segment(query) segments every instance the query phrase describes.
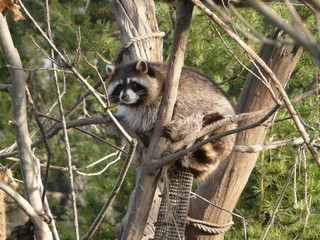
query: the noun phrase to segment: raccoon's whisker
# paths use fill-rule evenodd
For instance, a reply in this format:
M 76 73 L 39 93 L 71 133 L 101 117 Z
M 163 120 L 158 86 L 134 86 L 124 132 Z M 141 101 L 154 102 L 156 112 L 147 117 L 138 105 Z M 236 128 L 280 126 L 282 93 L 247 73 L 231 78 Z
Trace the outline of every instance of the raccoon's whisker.
M 135 93 L 139 95 L 147 92 L 147 90 L 139 90 L 141 91 L 138 91 Z

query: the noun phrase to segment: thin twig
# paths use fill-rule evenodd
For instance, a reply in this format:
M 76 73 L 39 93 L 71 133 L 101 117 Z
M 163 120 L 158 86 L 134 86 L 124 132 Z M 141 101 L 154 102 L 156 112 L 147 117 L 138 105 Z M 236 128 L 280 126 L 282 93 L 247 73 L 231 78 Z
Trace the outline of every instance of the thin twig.
M 133 139 L 130 145 L 129 153 L 127 156 L 126 160 L 122 169 L 119 175 L 118 179 L 111 192 L 103 207 L 88 231 L 83 237 L 81 240 L 83 240 L 90 239 L 93 235 L 101 223 L 109 208 L 111 206 L 121 187 L 127 172 L 129 168 L 135 152 L 137 146 L 137 142 L 136 139 Z
M 313 5 L 312 1 L 306 0 L 300 0 L 301 2 L 311 10 L 314 15 L 316 19 L 317 24 L 318 38 L 319 40 L 320 38 L 320 13 L 318 8 L 318 11 L 314 5 Z
M 295 167 L 296 166 L 293 166 L 288 177 L 287 178 L 285 185 L 279 197 L 278 201 L 274 210 L 271 216 L 271 217 L 268 222 L 266 229 L 262 238 L 262 240 L 264 240 L 266 237 L 270 228 L 274 221 L 276 213 L 277 213 L 279 207 L 289 183 L 294 171 Z
M 250 146 L 244 146 L 236 145 L 234 149 L 234 151 L 239 152 L 243 152 L 252 153 L 259 152 L 263 151 L 276 149 L 288 146 L 295 145 L 300 145 L 304 143 L 304 141 L 301 137 L 299 138 L 295 138 L 283 140 L 272 142 L 266 143 Z
M 17 0 L 19 4 L 24 11 L 28 17 L 32 22 L 37 29 L 45 40 L 49 43 L 50 47 L 55 51 L 64 63 L 67 63 L 66 59 L 64 57 L 59 50 L 58 50 L 53 42 L 45 33 L 37 23 L 25 7 L 21 0 Z
M 211 202 L 205 198 L 194 192 L 190 192 L 191 195 L 193 195 L 207 203 L 208 203 L 213 206 L 219 209 L 229 213 L 232 215 L 237 217 L 243 220 L 245 219 L 244 217 L 226 209 L 215 204 Z
M 71 189 L 72 207 L 73 213 L 73 222 L 75 233 L 75 240 L 79 240 L 79 232 L 78 219 L 76 201 L 74 184 L 72 166 L 71 152 L 70 147 L 69 140 L 67 132 L 66 123 L 64 115 L 59 86 L 57 76 L 54 75 L 54 80 L 56 91 L 59 108 L 62 126 L 64 139 L 66 155 L 67 159 L 69 180 Z
M 10 92 L 11 84 L 0 84 L 0 91 L 9 93 Z
M 312 37 L 311 39 L 307 38 L 304 34 L 300 32 L 294 27 L 289 24 L 280 16 L 273 10 L 270 8 L 265 4 L 260 1 L 256 0 L 247 0 L 248 3 L 255 9 L 263 15 L 265 16 L 265 18 L 275 25 L 281 28 L 285 32 L 291 36 L 296 42 L 305 48 L 314 59 L 319 66 L 320 55 L 320 51 L 316 42 L 314 38 Z
M 271 95 L 271 96 L 275 103 L 277 103 L 279 106 L 281 103 L 277 97 L 276 97 L 274 92 L 272 88 L 271 87 L 270 83 L 266 78 L 262 72 L 260 68 L 248 53 L 246 52 L 247 57 L 248 55 L 249 60 L 252 64 L 261 77 L 261 78 L 259 78 L 258 77 L 268 90 Z M 237 31 L 236 24 L 232 21 L 230 22 L 235 34 L 236 34 L 240 37 L 238 32 Z M 213 1 L 209 2 L 210 5 L 215 7 L 216 8 L 218 7 Z M 226 7 L 223 1 L 222 2 L 222 3 L 228 15 L 229 15 L 228 9 Z M 281 41 L 277 41 L 278 46 L 280 42 Z M 231 19 L 231 16 L 228 17 Z M 271 39 L 266 38 L 269 40 Z M 262 78 L 262 80 L 260 79 Z
M 243 113 L 218 121 L 214 124 L 210 125 L 203 129 L 199 135 L 195 135 L 195 138 L 199 138 L 199 137 L 216 129 L 228 123 L 235 122 L 251 118 L 263 116 L 272 109 L 265 109 L 267 110 L 262 110 L 254 112 L 248 113 Z M 77 127 L 90 125 L 95 124 L 109 124 L 112 122 L 106 118 L 102 117 L 93 117 L 89 118 L 81 119 L 78 120 L 67 122 L 67 129 Z M 319 89 L 315 88 L 299 95 L 295 97 L 290 101 L 293 103 L 298 103 L 306 98 L 318 93 Z M 6 148 L 0 151 L 0 159 L 14 156 L 18 154 L 17 150 L 16 152 L 11 150 L 16 146 L 12 145 L 10 149 Z M 62 125 L 60 123 L 56 123 L 51 129 L 46 132 L 48 139 L 54 136 L 62 129 Z M 74 110 L 86 97 L 91 94 L 88 90 L 85 95 L 77 101 L 77 102 L 65 115 L 66 117 L 70 115 Z M 37 147 L 37 146 L 42 143 L 42 139 L 38 138 L 32 143 L 31 148 Z M 180 147 L 180 148 L 188 144 L 188 141 L 176 143 L 175 149 Z M 283 103 L 279 109 L 280 111 L 286 107 Z M 96 87 L 100 86 L 100 82 L 97 82 Z M 122 126 L 125 123 L 121 123 Z M 130 135 L 134 135 L 131 132 Z M 135 136 L 136 139 L 139 136 Z
M 314 44 L 316 44 L 316 43 L 313 36 L 307 28 L 306 28 L 304 23 L 295 9 L 292 4 L 289 0 L 284 0 L 284 1 L 291 16 L 292 21 L 293 25 L 293 27 L 298 27 L 299 30 L 303 33 L 304 33 L 307 38 L 313 41 Z
M 50 163 L 51 162 L 47 161 L 46 171 L 45 182 L 43 188 L 43 198 L 45 205 L 47 208 L 47 212 L 52 216 L 47 199 L 45 194 L 45 190 L 47 185 L 47 180 L 49 175 Z M 50 39 L 52 40 L 51 30 L 50 11 L 49 4 L 49 0 L 46 0 L 45 3 L 46 20 L 47 24 L 47 33 Z M 52 217 L 52 225 L 54 238 L 57 240 L 60 240 L 58 232 L 55 223 L 55 221 Z M 62 72 L 63 76 L 63 90 L 61 94 L 60 92 L 60 96 L 63 97 L 66 92 L 66 83 L 65 72 Z M 51 107 L 47 112 L 48 115 L 58 103 L 60 101 L 56 100 Z M 54 79 L 57 79 L 57 70 L 53 72 Z M 53 69 L 57 69 L 57 67 L 52 61 L 52 65 Z M 46 140 L 45 133 L 42 133 L 42 130 L 41 132 L 43 135 L 43 140 L 47 141 Z M 51 47 L 51 56 L 54 57 L 54 52 Z M 44 118 L 42 122 L 46 121 L 45 120 Z
M 278 106 L 276 106 L 267 114 L 258 121 L 254 123 L 246 125 L 243 125 L 237 128 L 217 134 L 197 143 L 190 147 L 186 149 L 177 152 L 167 157 L 160 159 L 156 162 L 155 162 L 148 167 L 148 172 L 149 170 L 152 175 L 153 172 L 158 170 L 164 166 L 173 162 L 179 159 L 184 156 L 189 154 L 195 151 L 204 145 L 208 143 L 228 135 L 232 134 L 246 130 L 259 126 L 268 119 L 278 110 Z
M 299 160 L 300 162 L 301 157 L 301 153 L 300 149 L 301 149 L 299 146 L 298 151 L 295 158 L 294 165 L 293 182 L 293 188 L 294 202 L 294 206 L 292 207 L 297 208 L 298 208 L 297 190 L 297 165 Z
M 60 67 L 66 67 L 65 65 L 57 60 L 53 57 L 48 54 L 44 49 L 40 47 L 40 45 L 36 42 L 32 36 L 31 34 L 30 36 L 31 40 L 38 49 L 42 51 L 45 56 L 53 63 Z
M 112 147 L 126 154 L 128 153 L 126 152 L 121 148 L 120 148 L 113 144 L 100 137 L 99 137 L 96 135 L 92 133 L 82 129 L 78 127 L 74 127 L 74 129 L 75 129 L 92 137 L 102 142 L 107 144 Z M 61 123 L 61 121 L 53 117 L 43 114 L 42 114 L 38 112 L 37 114 L 42 117 L 43 117 L 56 121 L 56 122 Z
M 273 72 L 261 58 L 246 44 L 233 32 L 229 28 L 226 24 L 213 13 L 204 5 L 202 4 L 200 0 L 189 0 L 194 4 L 203 11 L 214 21 L 238 44 L 261 66 L 277 88 L 295 124 L 298 131 L 303 138 L 312 156 L 320 169 L 320 159 L 314 147 L 310 143 L 310 139 L 297 115 L 297 114 L 290 101 L 279 80 Z M 320 56 L 320 52 L 312 48 L 314 52 L 319 52 L 319 53 L 315 53 Z M 252 3 L 257 1 L 254 0 L 246 0 Z
M 256 43 L 260 44 L 263 43 L 273 45 L 278 45 L 282 43 L 285 44 L 293 44 L 293 42 L 284 41 L 280 40 L 281 41 L 275 41 L 265 37 L 258 33 L 259 32 L 253 31 L 253 34 L 255 35 L 252 35 L 247 31 L 243 29 L 231 19 L 231 17 L 224 13 L 220 8 L 214 1 L 210 0 L 206 0 L 206 1 L 210 6 L 214 8 L 215 12 L 216 10 L 217 12 L 225 22 L 231 24 L 235 32 L 239 31 L 239 32 L 245 36 L 245 38 L 249 39 Z M 221 1 L 225 8 L 225 1 Z
M 30 72 L 45 71 L 53 71 L 62 72 L 70 74 L 73 72 L 67 70 L 54 68 L 48 68 L 50 67 L 44 68 L 28 68 L 30 69 L 16 67 L 8 64 L 1 66 L 0 67 L 1 68 L 9 68 L 21 70 L 26 72 Z
M 116 155 L 118 151 L 115 151 L 117 152 L 108 155 L 86 166 L 82 167 L 78 167 L 74 166 L 72 167 L 72 171 L 75 172 L 82 171 L 90 168 L 111 157 Z M 66 167 L 57 166 L 53 165 L 51 165 L 49 166 L 51 170 L 58 171 L 65 173 L 69 172 L 68 171 L 68 168 Z M 7 160 L 18 163 L 21 161 L 17 158 L 11 157 L 8 157 Z M 48 166 L 45 164 L 40 164 L 40 167 L 45 168 Z
M 38 226 L 37 228 L 40 229 L 42 229 L 43 221 L 42 219 L 34 209 L 29 203 L 29 202 L 22 197 L 19 193 L 14 190 L 8 185 L 2 181 L 0 179 L 0 189 L 7 193 L 22 209 L 28 216 L 31 219 L 32 223 Z
M 40 120 L 39 117 L 38 112 L 32 98 L 28 88 L 26 85 L 26 91 L 30 106 L 33 111 L 34 117 L 40 130 L 47 153 L 47 165 L 44 182 L 43 185 L 42 200 L 42 204 L 44 204 L 44 202 L 46 191 L 49 173 L 49 168 L 51 160 L 52 153 L 46 137 L 45 131 L 43 125 Z
M 256 68 L 259 73 L 260 76 L 259 76 L 254 72 L 242 63 L 227 44 L 218 30 L 214 25 L 211 19 L 211 24 L 221 40 L 227 49 L 240 65 L 244 68 L 250 73 L 263 83 L 264 85 L 269 91 L 274 101 L 278 104 L 281 104 L 275 96 L 275 94 L 267 80 L 262 73 L 260 69 L 255 63 L 250 56 L 249 54 L 248 56 L 250 61 Z
M 112 165 L 117 162 L 121 159 L 121 151 L 117 158 L 106 165 L 103 169 L 98 172 L 92 173 L 85 173 L 78 170 L 78 171 L 75 172 L 79 174 L 79 175 L 86 176 L 95 176 L 100 175 L 104 172 Z M 101 159 L 94 163 L 95 164 L 96 164 L 107 158 L 105 157 Z M 118 153 L 119 152 L 116 152 L 116 156 Z M 91 165 L 90 168 L 92 165 L 91 163 Z
M 26 9 L 21 0 L 18 0 L 18 2 L 29 18 L 33 23 L 35 27 L 36 27 L 43 37 L 48 43 L 52 49 L 56 52 L 65 66 L 64 67 L 68 68 L 72 71 L 74 75 L 91 93 L 95 98 L 97 101 L 106 112 L 110 118 L 114 123 L 126 139 L 129 142 L 133 141 L 131 136 L 129 136 L 129 135 L 119 123 L 105 103 L 100 97 L 98 93 L 96 91 L 79 72 L 72 65 L 70 61 L 66 59 L 63 55 L 57 48 L 52 40 L 45 33 Z M 160 35 L 163 37 L 165 33 L 154 33 Z M 44 52 L 45 55 L 50 58 L 48 54 Z M 52 59 L 53 62 L 55 62 L 55 59 Z
M 303 160 L 304 168 L 304 194 L 305 202 L 307 213 L 307 215 L 310 215 L 310 210 L 308 206 L 308 178 L 307 165 L 307 161 L 306 157 L 305 148 L 303 148 L 302 151 Z
M 103 87 L 105 95 L 105 98 L 107 102 L 107 107 L 110 108 L 110 103 L 107 90 L 105 82 L 97 68 L 97 67 L 89 62 L 85 56 L 84 59 L 89 66 L 93 68 L 98 76 L 99 79 Z
M 79 64 L 81 56 L 81 37 L 80 24 L 78 27 L 78 32 L 77 30 L 76 37 L 77 47 L 74 61 L 73 62 L 73 66 L 77 66 Z

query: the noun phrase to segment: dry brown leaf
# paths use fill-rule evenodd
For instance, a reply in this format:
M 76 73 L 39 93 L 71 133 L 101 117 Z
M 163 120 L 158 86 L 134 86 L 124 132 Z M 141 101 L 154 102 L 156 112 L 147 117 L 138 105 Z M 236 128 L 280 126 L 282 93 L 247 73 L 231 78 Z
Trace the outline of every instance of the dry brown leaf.
M 0 11 L 3 15 L 7 15 L 5 14 L 9 11 L 8 10 L 7 8 L 11 6 L 13 4 L 13 0 L 0 0 Z
M 13 0 L 0 0 L 0 12 L 5 16 L 8 12 L 10 9 L 10 12 L 14 21 L 22 20 L 26 20 L 25 19 L 21 13 L 20 10 L 21 7 L 18 5 L 13 3 Z
M 10 12 L 14 21 L 22 20 L 26 20 L 25 19 L 21 12 L 20 11 L 21 6 L 20 8 L 20 6 L 16 4 L 12 4 L 10 7 Z

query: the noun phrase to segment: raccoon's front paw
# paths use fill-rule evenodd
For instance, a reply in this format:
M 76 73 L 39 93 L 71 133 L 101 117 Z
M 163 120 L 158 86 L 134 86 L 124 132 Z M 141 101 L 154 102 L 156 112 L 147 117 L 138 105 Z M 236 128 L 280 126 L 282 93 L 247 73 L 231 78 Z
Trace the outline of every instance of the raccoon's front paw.
M 178 130 L 171 125 L 164 127 L 163 132 L 163 136 L 170 140 L 170 141 L 175 142 L 181 140 L 181 135 L 180 135 Z
M 109 115 L 106 113 L 101 112 L 102 117 L 106 118 L 108 122 L 111 122 L 112 121 Z
M 140 134 L 139 137 L 143 144 L 146 149 L 149 145 L 150 141 L 150 137 L 145 134 Z

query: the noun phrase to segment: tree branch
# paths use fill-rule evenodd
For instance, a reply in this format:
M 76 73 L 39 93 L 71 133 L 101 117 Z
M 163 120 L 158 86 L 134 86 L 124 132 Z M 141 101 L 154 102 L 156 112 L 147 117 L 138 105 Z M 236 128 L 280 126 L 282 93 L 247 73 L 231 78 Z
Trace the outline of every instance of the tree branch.
M 1 189 L 9 195 L 22 209 L 28 216 L 34 225 L 35 228 L 38 229 L 42 229 L 43 225 L 46 224 L 43 220 L 38 214 L 35 210 L 29 203 L 29 202 L 25 200 L 22 196 L 8 185 L 2 181 L 0 181 L 0 189 Z M 44 239 L 46 238 L 42 238 L 40 239 Z
M 12 84 L 0 84 L 0 91 L 10 93 L 11 85 Z
M 180 75 L 184 60 L 184 54 L 186 47 L 188 37 L 188 33 L 193 10 L 193 6 L 188 0 L 178 1 L 177 19 L 176 26 L 174 33 L 173 44 L 171 49 L 170 60 L 168 67 L 167 77 L 165 87 L 164 97 L 163 97 L 157 122 L 148 148 L 144 155 L 141 165 L 137 167 L 137 179 L 136 183 L 135 194 L 132 200 L 134 202 L 131 206 L 129 217 L 122 236 L 122 239 L 141 239 L 152 203 L 158 180 L 158 171 L 151 175 L 148 174 L 145 168 L 152 162 L 156 162 L 166 148 L 167 144 L 165 138 L 160 138 L 162 128 L 171 121 L 173 109 L 175 103 Z
M 218 24 L 237 44 L 241 46 L 243 50 L 251 56 L 263 69 L 270 78 L 278 90 L 280 95 L 282 98 L 295 124 L 298 131 L 303 138 L 310 152 L 317 164 L 320 169 L 320 159 L 314 147 L 309 143 L 310 139 L 303 126 L 285 91 L 277 77 L 264 61 L 246 44 L 232 31 L 229 28 L 226 24 L 222 21 L 213 13 L 198 0 L 189 0 L 208 15 L 208 17 Z M 307 47 L 310 47 L 312 45 L 313 50 L 312 54 L 320 59 L 320 52 L 315 50 L 318 48 L 310 43 Z M 246 0 L 251 3 L 257 8 L 267 10 L 262 6 L 261 1 L 258 5 L 256 0 Z M 303 47 L 306 44 L 302 44 Z
M 272 142 L 261 144 L 250 146 L 244 146 L 236 145 L 234 149 L 234 151 L 239 152 L 243 152 L 252 153 L 264 151 L 269 150 L 276 149 L 288 146 L 295 145 L 300 145 L 304 143 L 304 140 L 300 137 L 301 138 L 296 138 L 288 139 Z
M 246 0 L 250 5 L 251 6 L 263 15 L 265 16 L 265 18 L 291 36 L 297 43 L 305 48 L 314 59 L 318 66 L 320 64 L 319 59 L 320 61 L 320 51 L 317 44 L 315 39 L 313 37 L 309 38 L 308 38 L 294 27 L 289 24 L 273 10 L 265 5 L 265 4 L 258 0 Z
M 200 142 L 199 142 L 188 148 L 175 153 L 167 157 L 160 159 L 156 162 L 153 163 L 148 170 L 152 173 L 158 170 L 164 166 L 171 163 L 176 160 L 195 151 L 204 145 L 208 143 L 228 135 L 236 133 L 256 127 L 261 125 L 268 119 L 277 111 L 279 107 L 277 106 L 276 106 L 263 117 L 258 121 L 254 123 L 246 125 L 243 125 L 237 128 L 214 135 Z
M 90 239 L 101 223 L 108 210 L 112 204 L 122 185 L 127 172 L 130 166 L 136 149 L 137 143 L 136 139 L 133 139 L 132 143 L 130 146 L 129 153 L 122 169 L 120 173 L 117 181 L 104 205 L 100 211 L 94 222 L 88 231 L 82 239 L 83 240 Z
M 11 94 L 13 107 L 13 114 L 12 119 L 14 124 L 17 143 L 19 154 L 19 158 L 21 161 L 21 170 L 24 181 L 24 184 L 27 198 L 31 205 L 37 212 L 42 213 L 43 211 L 43 207 L 39 190 L 38 174 L 41 174 L 36 172 L 37 166 L 31 150 L 31 142 L 28 131 L 26 105 L 25 80 L 23 71 L 15 69 L 10 69 L 10 76 L 12 84 Z M 0 12 L 0 44 L 6 63 L 16 67 L 22 68 L 20 57 L 12 41 L 11 36 L 5 17 Z M 35 235 L 37 239 L 52 239 L 51 231 L 46 223 L 43 222 L 35 225 Z

